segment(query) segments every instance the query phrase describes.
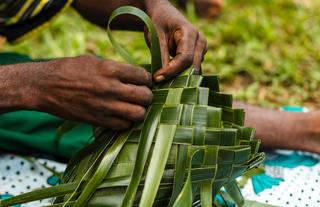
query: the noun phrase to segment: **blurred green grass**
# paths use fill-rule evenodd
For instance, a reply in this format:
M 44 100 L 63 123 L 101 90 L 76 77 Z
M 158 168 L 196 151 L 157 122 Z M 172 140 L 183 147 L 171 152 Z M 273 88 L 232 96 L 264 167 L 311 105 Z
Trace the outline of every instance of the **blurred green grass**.
M 212 73 L 220 75 L 223 91 L 233 93 L 237 99 L 248 103 L 255 104 L 270 108 L 274 108 L 285 105 L 304 105 L 317 110 L 320 106 L 320 93 L 319 89 L 320 79 L 320 17 L 319 13 L 320 2 L 304 0 L 227 0 L 222 13 L 217 20 L 198 19 L 190 12 L 185 14 L 208 39 L 209 50 L 203 64 L 204 73 Z M 101 55 L 106 58 L 123 61 L 110 45 L 105 31 L 85 21 L 74 10 L 70 9 L 47 29 L 28 40 L 18 45 L 5 44 L 0 47 L 0 51 L 10 51 L 28 54 L 34 58 L 49 58 L 73 56 L 89 53 Z M 149 54 L 142 34 L 135 32 L 123 32 L 115 31 L 115 35 L 134 57 L 142 63 L 149 62 Z

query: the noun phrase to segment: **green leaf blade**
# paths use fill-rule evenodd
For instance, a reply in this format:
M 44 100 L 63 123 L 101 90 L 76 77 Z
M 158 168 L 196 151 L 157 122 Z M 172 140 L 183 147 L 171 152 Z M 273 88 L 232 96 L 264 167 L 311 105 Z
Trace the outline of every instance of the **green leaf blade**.
M 161 180 L 162 176 L 172 144 L 173 138 L 175 134 L 176 129 L 176 125 L 169 125 L 161 124 L 159 128 L 155 145 L 150 163 L 148 170 L 146 179 L 140 202 L 140 207 L 148 206 L 152 206 L 155 197 Z

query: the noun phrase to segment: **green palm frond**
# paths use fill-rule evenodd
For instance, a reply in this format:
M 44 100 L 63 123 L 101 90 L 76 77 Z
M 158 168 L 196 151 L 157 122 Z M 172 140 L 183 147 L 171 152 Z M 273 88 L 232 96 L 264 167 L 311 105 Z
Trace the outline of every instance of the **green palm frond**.
M 250 127 L 244 127 L 244 110 L 232 108 L 232 96 L 219 92 L 218 76 L 214 75 L 195 75 L 192 66 L 174 79 L 153 87 L 154 99 L 152 105 L 148 108 L 146 117 L 143 123 L 137 124 L 127 131 L 121 132 L 98 128 L 95 132 L 96 136 L 95 141 L 78 151 L 70 161 L 64 174 L 61 185 L 28 193 L 5 200 L 0 201 L 2 207 L 18 204 L 51 197 L 56 197 L 55 204 L 50 206 L 86 206 L 90 207 L 119 206 L 125 207 L 136 206 L 146 207 L 153 206 L 170 206 L 177 207 L 200 206 L 213 206 L 215 197 L 224 186 L 230 197 L 239 207 L 245 203 L 234 179 L 256 166 L 264 160 L 264 153 L 258 153 L 260 141 L 253 140 L 254 129 Z M 111 15 L 109 23 L 118 15 L 127 13 L 138 16 L 146 23 L 152 34 L 152 73 L 161 67 L 160 47 L 154 26 L 148 16 L 138 9 L 131 7 L 123 7 L 118 9 Z M 108 29 L 109 37 L 113 44 L 124 58 L 134 65 L 133 60 L 123 48 L 117 44 Z

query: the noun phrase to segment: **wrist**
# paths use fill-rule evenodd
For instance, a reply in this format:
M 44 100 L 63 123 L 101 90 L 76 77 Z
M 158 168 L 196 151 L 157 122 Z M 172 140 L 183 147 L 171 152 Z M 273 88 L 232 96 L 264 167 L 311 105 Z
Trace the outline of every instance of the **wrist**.
M 32 110 L 35 106 L 36 100 L 35 91 L 31 83 L 30 77 L 32 77 L 31 73 L 31 68 L 28 68 L 27 64 L 18 64 L 14 65 L 8 65 L 0 67 L 0 92 L 1 90 L 0 99 L 0 113 L 9 112 L 19 110 Z
M 50 60 L 51 61 L 32 63 L 32 64 L 27 73 L 25 73 L 29 80 L 28 85 L 28 97 L 24 97 L 28 103 L 27 106 L 29 110 L 39 111 L 49 113 L 51 113 L 52 104 L 52 96 L 53 92 L 52 89 L 57 83 L 56 79 L 62 78 L 55 72 L 60 69 L 64 59 L 65 58 Z
M 154 8 L 156 8 L 161 4 L 168 4 L 172 5 L 171 4 L 168 0 L 143 0 L 144 8 L 145 8 L 145 12 L 147 13 L 151 12 Z
M 29 110 L 45 112 L 44 108 L 45 100 L 44 98 L 47 92 L 46 89 L 46 75 L 50 70 L 50 66 L 49 62 L 39 62 L 35 63 L 28 63 L 25 70 L 22 75 L 24 80 L 25 80 L 26 86 L 24 90 L 23 91 L 22 97 L 24 101 L 25 105 L 25 109 Z

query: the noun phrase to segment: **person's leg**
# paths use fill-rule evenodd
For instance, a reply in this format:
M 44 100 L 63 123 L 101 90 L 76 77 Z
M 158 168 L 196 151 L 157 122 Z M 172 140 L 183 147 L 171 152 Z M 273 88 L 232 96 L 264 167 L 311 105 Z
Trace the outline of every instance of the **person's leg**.
M 250 105 L 240 102 L 234 101 L 234 108 L 244 108 L 246 113 L 245 124 L 256 128 L 256 138 L 261 139 L 263 148 L 276 149 L 274 148 L 301 150 L 320 153 L 320 112 L 318 111 L 307 113 L 289 112 L 267 109 L 261 107 Z

